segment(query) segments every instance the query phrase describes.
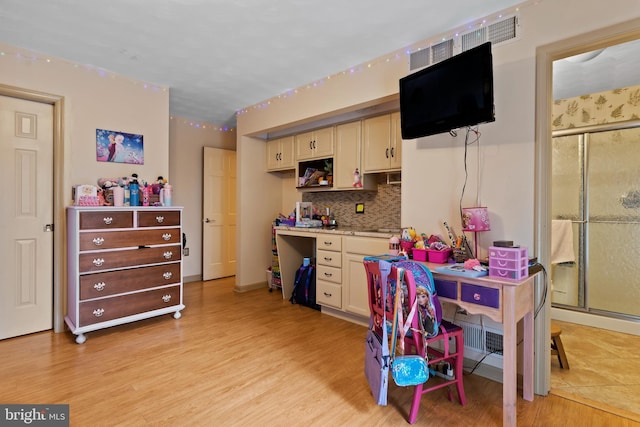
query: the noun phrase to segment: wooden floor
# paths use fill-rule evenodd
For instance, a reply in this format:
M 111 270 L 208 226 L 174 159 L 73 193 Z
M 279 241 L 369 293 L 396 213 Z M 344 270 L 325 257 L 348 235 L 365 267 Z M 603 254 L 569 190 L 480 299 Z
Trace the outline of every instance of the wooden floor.
M 71 334 L 46 332 L 0 341 L 0 402 L 29 404 L 70 403 L 71 426 L 405 426 L 412 390 L 390 386 L 389 405 L 381 408 L 374 403 L 363 374 L 363 352 L 365 328 L 282 300 L 280 293 L 261 290 L 241 294 L 233 293 L 233 278 L 216 281 L 185 284 L 185 308 L 182 319 L 176 320 L 169 315 L 90 333 L 85 344 L 78 345 Z M 443 426 L 499 426 L 502 422 L 502 385 L 475 375 L 467 375 L 464 380 L 468 404 L 463 407 L 446 399 L 446 394 L 442 389 L 424 397 L 416 425 Z M 549 395 L 530 402 L 517 399 L 518 426 L 640 426 L 638 422 L 555 395 Z
M 630 418 L 640 422 L 640 336 L 616 332 L 554 320 L 554 323 L 562 329 L 561 339 L 569 361 L 570 369 L 561 369 L 557 357 L 552 356 L 551 365 L 551 393 L 587 403 L 593 406 L 624 413 Z

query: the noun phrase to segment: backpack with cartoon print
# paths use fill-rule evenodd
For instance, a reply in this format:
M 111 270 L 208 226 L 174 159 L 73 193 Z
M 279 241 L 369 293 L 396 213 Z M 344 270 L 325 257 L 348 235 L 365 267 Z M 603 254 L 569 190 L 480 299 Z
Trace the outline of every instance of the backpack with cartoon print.
M 439 331 L 442 320 L 442 308 L 436 292 L 434 281 L 431 271 L 424 265 L 418 262 L 412 261 L 400 261 L 393 264 L 396 267 L 411 271 L 416 283 L 416 296 L 418 299 L 418 315 L 426 337 L 431 338 L 437 336 Z M 403 290 L 406 298 L 406 286 L 403 284 Z M 407 314 L 405 312 L 405 319 Z

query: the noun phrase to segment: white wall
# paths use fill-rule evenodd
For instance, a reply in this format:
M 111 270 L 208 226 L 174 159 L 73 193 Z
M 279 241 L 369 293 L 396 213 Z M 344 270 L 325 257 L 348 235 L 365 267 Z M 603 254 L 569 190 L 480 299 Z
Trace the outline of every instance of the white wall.
M 480 127 L 482 135 L 479 153 L 470 155 L 470 164 L 475 166 L 478 155 L 480 159 L 480 203 L 489 207 L 492 230 L 481 237 L 483 246 L 495 239 L 509 239 L 534 249 L 535 134 L 536 66 L 536 49 L 540 46 L 618 23 L 640 16 L 640 3 L 636 0 L 613 0 L 605 2 L 586 2 L 578 0 L 526 1 L 519 8 L 520 35 L 518 39 L 494 47 L 494 63 L 496 107 L 496 122 Z M 397 94 L 397 80 L 408 72 L 405 46 L 399 46 L 397 52 L 392 52 L 385 58 L 375 58 L 356 73 L 343 73 L 339 70 L 320 85 L 302 89 L 294 96 L 279 98 L 277 93 L 266 108 L 247 107 L 247 111 L 238 117 L 238 201 L 240 205 L 237 288 L 247 288 L 262 280 L 264 266 L 269 265 L 270 243 L 268 228 L 274 213 L 282 204 L 279 179 L 263 172 L 264 156 L 264 142 L 253 140 L 247 136 L 323 118 Z M 438 230 L 445 219 L 455 224 L 463 179 L 462 152 L 462 136 L 454 139 L 444 135 L 403 142 L 403 170 L 402 223 L 423 230 Z M 476 170 L 471 167 L 464 204 L 475 202 Z M 456 29 L 446 34 L 433 34 L 430 39 L 419 41 L 409 48 L 421 47 L 454 34 Z M 435 177 L 431 186 L 423 185 L 427 176 Z M 252 189 L 256 182 L 262 182 L 259 193 Z M 242 253 L 255 255 L 243 263 Z M 478 21 L 485 17 L 466 17 Z M 513 13 L 514 8 L 502 12 Z

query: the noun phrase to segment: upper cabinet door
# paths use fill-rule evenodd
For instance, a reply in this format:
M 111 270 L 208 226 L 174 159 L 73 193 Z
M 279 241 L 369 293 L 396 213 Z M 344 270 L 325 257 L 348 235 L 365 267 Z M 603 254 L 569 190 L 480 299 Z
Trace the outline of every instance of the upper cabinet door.
M 363 173 L 378 172 L 384 172 L 400 170 L 401 166 L 401 144 L 399 122 L 399 113 L 394 113 L 370 118 L 363 121 Z M 399 139 L 400 143 L 395 141 Z
M 305 160 L 332 157 L 334 152 L 334 127 L 328 127 L 296 135 L 295 141 L 296 149 L 296 160 Z
M 361 169 L 361 122 L 357 121 L 336 126 L 336 155 L 334 158 L 334 188 L 341 189 L 352 189 L 354 181 L 354 173 L 356 169 Z
M 294 140 L 293 136 L 267 141 L 267 170 L 270 171 L 286 170 L 295 168 L 293 147 L 294 145 Z
M 401 136 L 400 113 L 396 112 L 391 114 L 391 124 L 390 161 L 390 170 L 401 170 L 402 164 L 402 145 L 403 141 Z

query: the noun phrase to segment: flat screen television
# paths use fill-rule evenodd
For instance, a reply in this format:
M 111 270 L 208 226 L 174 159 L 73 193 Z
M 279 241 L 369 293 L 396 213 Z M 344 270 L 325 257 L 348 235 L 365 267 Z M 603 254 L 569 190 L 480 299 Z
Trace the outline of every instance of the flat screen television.
M 412 139 L 451 131 L 455 129 L 495 121 L 493 86 L 493 75 L 491 43 L 487 42 L 400 79 L 399 84 L 401 132 L 403 139 Z

